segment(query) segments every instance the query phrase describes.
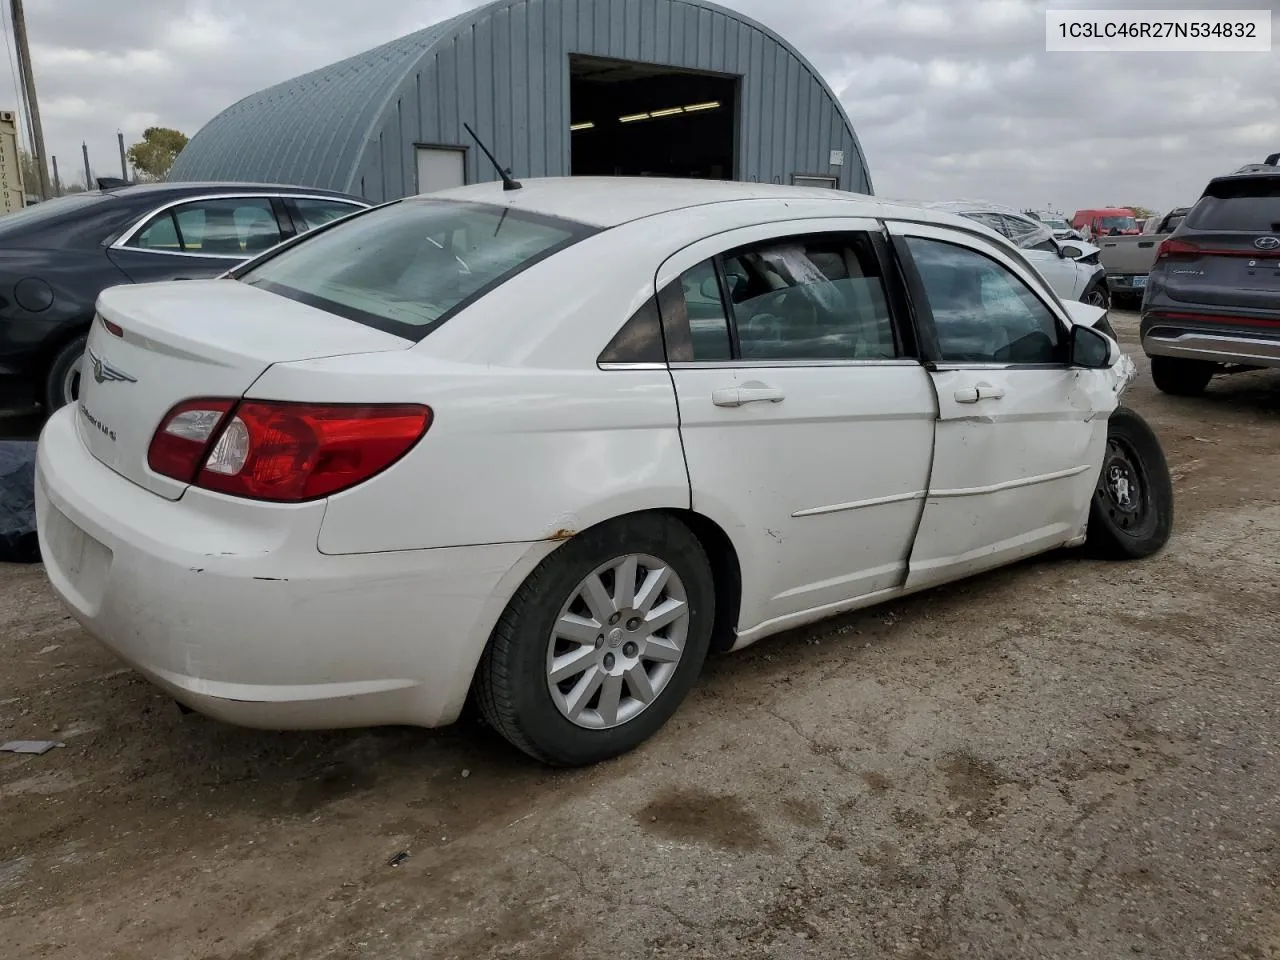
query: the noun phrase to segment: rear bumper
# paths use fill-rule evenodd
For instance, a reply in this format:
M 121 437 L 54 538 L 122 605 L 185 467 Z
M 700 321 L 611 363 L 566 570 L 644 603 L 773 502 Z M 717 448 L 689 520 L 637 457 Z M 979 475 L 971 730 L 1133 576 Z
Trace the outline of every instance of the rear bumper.
M 1143 351 L 1149 356 L 1155 356 L 1199 360 L 1217 363 L 1276 368 L 1280 368 L 1280 339 L 1264 339 L 1217 335 L 1209 333 L 1185 332 L 1173 335 L 1157 333 L 1142 337 Z
M 551 545 L 510 544 L 341 556 L 322 555 L 316 545 L 324 502 L 284 507 L 245 503 L 191 489 L 180 501 L 167 501 L 110 471 L 87 452 L 77 435 L 71 408 L 53 415 L 41 436 L 36 479 L 37 516 L 41 549 L 52 586 L 86 630 L 178 700 L 203 713 L 237 724 L 276 729 L 404 724 L 437 726 L 457 718 L 479 657 L 508 596 Z
M 1261 367 L 1280 367 L 1280 315 L 1215 316 L 1205 319 L 1149 313 L 1143 316 L 1140 326 L 1142 347 L 1146 355 Z

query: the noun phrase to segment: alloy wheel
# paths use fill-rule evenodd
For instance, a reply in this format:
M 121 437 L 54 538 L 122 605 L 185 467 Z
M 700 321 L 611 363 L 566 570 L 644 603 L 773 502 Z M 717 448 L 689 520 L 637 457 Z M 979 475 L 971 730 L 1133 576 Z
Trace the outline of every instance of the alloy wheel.
M 673 677 L 683 655 L 690 622 L 690 610 L 684 583 L 669 565 L 650 555 L 632 554 L 616 558 L 592 571 L 577 585 L 558 616 L 547 647 L 546 678 L 551 696 L 561 714 L 574 725 L 593 730 L 609 729 L 630 722 L 654 702 Z

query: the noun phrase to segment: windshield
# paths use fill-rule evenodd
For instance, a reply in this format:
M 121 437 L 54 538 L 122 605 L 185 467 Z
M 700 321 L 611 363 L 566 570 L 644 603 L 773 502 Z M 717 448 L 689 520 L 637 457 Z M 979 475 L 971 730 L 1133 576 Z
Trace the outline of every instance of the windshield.
M 512 210 L 506 207 L 453 201 L 412 199 L 358 214 L 308 237 L 276 255 L 237 274 L 238 280 L 360 323 L 418 341 L 460 308 L 525 268 L 596 231 L 584 224 Z
M 1070 228 L 1066 221 L 1064 219 L 1056 218 L 1042 218 L 1042 221 L 1045 225 L 1054 230 L 1069 230 Z
M 102 192 L 83 192 L 68 195 L 35 204 L 18 211 L 0 216 L 0 235 L 60 217 L 68 213 L 82 210 L 96 204 L 104 202 L 107 198 Z
M 1137 224 L 1135 218 L 1127 216 L 1108 216 L 1098 218 L 1096 222 L 1099 228 L 1103 230 L 1113 230 L 1132 231 L 1137 230 Z

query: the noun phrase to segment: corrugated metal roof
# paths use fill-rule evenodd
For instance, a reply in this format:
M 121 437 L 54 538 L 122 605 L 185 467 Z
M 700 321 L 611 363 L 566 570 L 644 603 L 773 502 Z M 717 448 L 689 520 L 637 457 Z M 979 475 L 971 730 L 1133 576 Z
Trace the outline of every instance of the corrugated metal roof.
M 473 149 L 461 123 L 468 120 L 503 160 L 524 176 L 553 176 L 571 173 L 569 57 L 577 54 L 638 61 L 740 77 L 734 178 L 788 183 L 794 175 L 832 174 L 844 190 L 872 192 L 860 144 L 838 99 L 808 61 L 775 33 L 740 13 L 703 0 L 496 0 L 459 16 L 244 98 L 214 118 L 192 140 L 171 171 L 171 180 L 272 180 L 356 193 L 376 202 L 418 192 L 414 144 L 450 145 L 464 150 L 467 182 L 490 179 L 493 171 Z
M 459 22 L 473 15 L 472 11 L 245 97 L 219 114 L 199 131 L 175 162 L 170 180 L 239 179 L 267 179 L 338 190 L 345 189 L 369 128 L 376 119 L 387 97 L 436 42 L 450 35 Z

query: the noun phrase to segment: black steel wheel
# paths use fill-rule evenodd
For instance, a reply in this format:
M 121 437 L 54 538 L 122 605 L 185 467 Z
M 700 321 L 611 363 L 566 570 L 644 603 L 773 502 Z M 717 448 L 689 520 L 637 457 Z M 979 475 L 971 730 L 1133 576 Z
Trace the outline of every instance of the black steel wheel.
M 1129 408 L 1121 406 L 1113 413 L 1108 425 L 1107 445 L 1090 509 L 1089 542 L 1105 556 L 1118 559 L 1134 559 L 1149 556 L 1163 547 L 1171 535 L 1174 510 L 1172 484 L 1166 460 L 1158 440 L 1146 421 Z

